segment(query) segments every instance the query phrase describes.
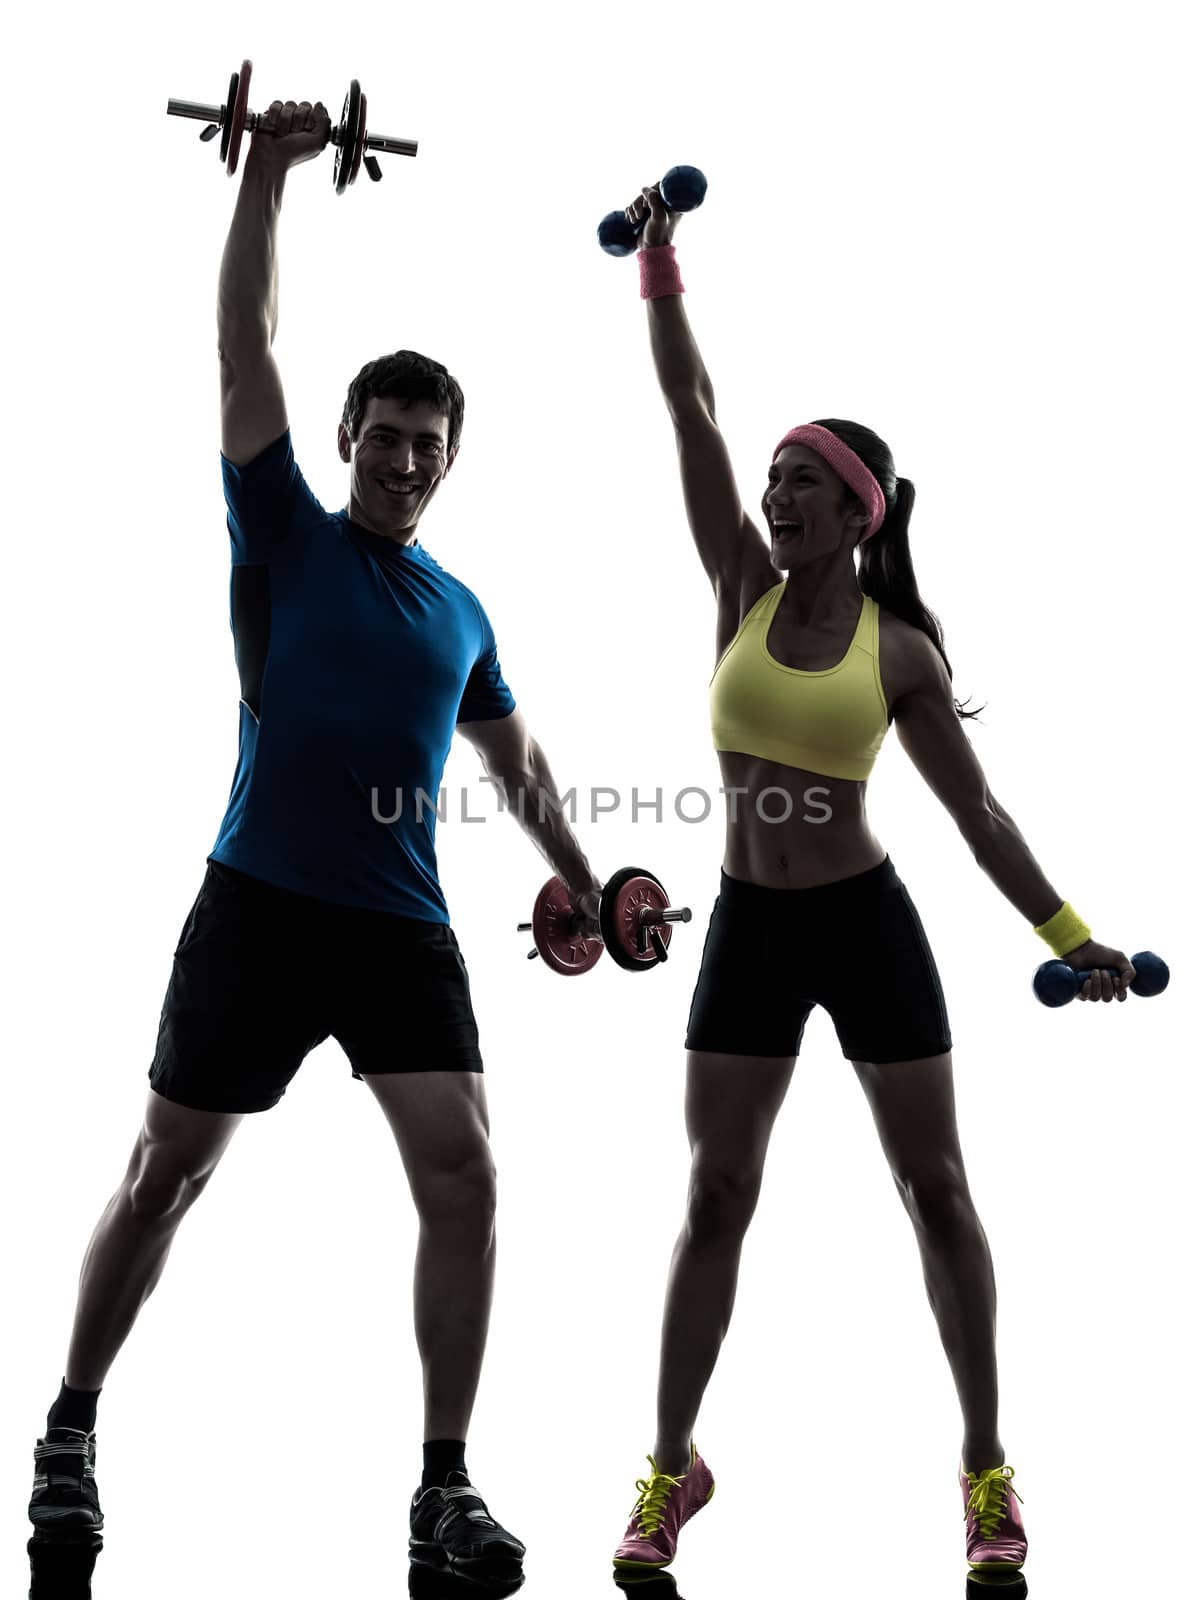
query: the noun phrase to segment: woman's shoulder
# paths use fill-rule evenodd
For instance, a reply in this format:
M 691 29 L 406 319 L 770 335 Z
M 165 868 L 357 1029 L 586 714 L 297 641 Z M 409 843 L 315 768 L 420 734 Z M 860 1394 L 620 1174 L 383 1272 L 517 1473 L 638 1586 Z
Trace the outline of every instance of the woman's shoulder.
M 879 626 L 881 633 L 887 632 L 893 639 L 905 641 L 916 648 L 916 638 L 926 639 L 926 635 L 918 628 L 874 600 L 877 613 Z
M 937 655 L 933 643 L 924 631 L 877 603 L 880 672 L 890 707 L 903 695 L 932 681 L 936 675 L 934 659 Z

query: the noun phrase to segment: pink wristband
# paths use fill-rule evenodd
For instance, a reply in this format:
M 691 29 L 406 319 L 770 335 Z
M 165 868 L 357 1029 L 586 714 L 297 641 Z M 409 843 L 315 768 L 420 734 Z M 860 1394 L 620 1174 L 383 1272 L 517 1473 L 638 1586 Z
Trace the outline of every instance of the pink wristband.
M 685 292 L 676 260 L 675 246 L 670 245 L 642 248 L 638 253 L 640 269 L 641 299 L 651 299 Z

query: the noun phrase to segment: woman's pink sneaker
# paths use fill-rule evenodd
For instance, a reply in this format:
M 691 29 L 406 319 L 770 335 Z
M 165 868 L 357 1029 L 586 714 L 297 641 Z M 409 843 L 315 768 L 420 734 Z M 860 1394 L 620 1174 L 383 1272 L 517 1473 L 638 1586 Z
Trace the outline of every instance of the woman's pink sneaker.
M 691 1441 L 691 1458 L 689 1470 L 678 1478 L 660 1473 L 652 1456 L 647 1456 L 652 1470 L 649 1480 L 637 1480 L 638 1497 L 626 1532 L 613 1557 L 614 1565 L 622 1567 L 665 1567 L 674 1559 L 680 1529 L 714 1494 L 714 1481 L 710 1470 L 698 1454 Z
M 981 1569 L 1009 1569 L 1022 1567 L 1027 1553 L 1027 1538 L 1017 1502 L 1020 1498 L 1010 1484 L 1014 1469 L 1004 1465 L 976 1473 L 966 1473 L 960 1465 L 959 1479 L 965 1501 L 966 1547 L 969 1566 Z

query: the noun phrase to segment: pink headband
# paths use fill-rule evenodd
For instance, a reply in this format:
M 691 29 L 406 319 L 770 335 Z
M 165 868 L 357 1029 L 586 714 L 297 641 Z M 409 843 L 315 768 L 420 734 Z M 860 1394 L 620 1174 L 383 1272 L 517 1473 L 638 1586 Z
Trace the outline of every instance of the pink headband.
M 879 484 L 860 457 L 829 430 L 817 424 L 807 424 L 792 429 L 782 439 L 774 452 L 774 461 L 782 448 L 792 444 L 802 444 L 819 454 L 860 498 L 871 515 L 863 540 L 871 537 L 883 523 L 886 512 L 884 496 Z

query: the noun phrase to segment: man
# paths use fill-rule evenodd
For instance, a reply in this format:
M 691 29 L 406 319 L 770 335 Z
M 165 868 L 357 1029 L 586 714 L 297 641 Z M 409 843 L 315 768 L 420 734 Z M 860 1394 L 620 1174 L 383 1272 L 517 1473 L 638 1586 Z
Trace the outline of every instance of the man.
M 332 131 L 324 106 L 275 102 L 252 142 L 221 267 L 218 304 L 223 472 L 233 551 L 231 614 L 241 691 L 239 760 L 227 811 L 198 897 L 180 936 L 159 1030 L 145 1120 L 124 1179 L 96 1229 L 85 1259 L 65 1375 L 38 1448 L 30 1520 L 45 1531 L 103 1526 L 94 1476 L 96 1400 L 110 1366 L 160 1275 L 178 1224 L 208 1180 L 243 1115 L 276 1104 L 307 1052 L 332 1035 L 380 1103 L 399 1147 L 420 1219 L 414 1306 L 425 1401 L 424 1478 L 411 1503 L 411 1549 L 474 1576 L 500 1577 L 518 1569 L 525 1547 L 496 1522 L 468 1478 L 463 1451 L 486 1339 L 494 1270 L 494 1176 L 478 1041 L 467 977 L 436 874 L 434 805 L 454 727 L 474 744 L 499 792 L 558 874 L 595 934 L 599 885 L 564 818 L 549 769 L 503 680 L 491 626 L 477 599 L 418 544 L 415 528 L 457 455 L 464 398 L 444 367 L 406 350 L 369 364 L 352 383 L 338 433 L 340 456 L 351 468 L 349 506 L 331 515 L 316 502 L 294 461 L 280 377 L 271 350 L 277 317 L 277 224 L 287 170 L 322 151 Z

